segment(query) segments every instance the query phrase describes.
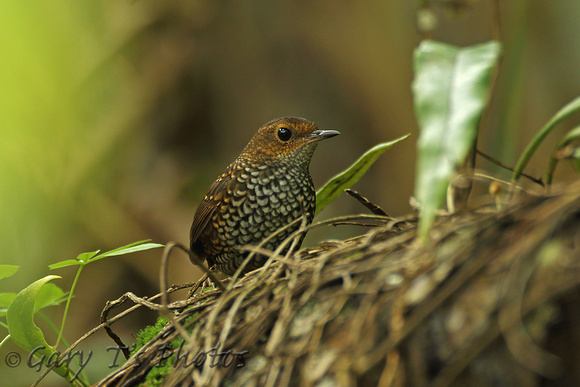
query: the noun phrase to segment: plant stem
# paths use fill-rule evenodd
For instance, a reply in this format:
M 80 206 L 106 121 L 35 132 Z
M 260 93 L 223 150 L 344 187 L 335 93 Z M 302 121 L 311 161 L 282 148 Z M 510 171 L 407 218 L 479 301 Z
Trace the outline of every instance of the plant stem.
M 0 349 L 3 346 L 6 341 L 10 338 L 10 334 L 8 334 L 0 343 Z
M 83 268 L 85 264 L 83 261 L 80 265 L 70 289 L 62 320 L 61 326 L 54 348 L 57 348 L 59 344 L 63 334 L 66 320 L 68 314 L 68 310 L 71 302 L 76 285 L 81 273 Z

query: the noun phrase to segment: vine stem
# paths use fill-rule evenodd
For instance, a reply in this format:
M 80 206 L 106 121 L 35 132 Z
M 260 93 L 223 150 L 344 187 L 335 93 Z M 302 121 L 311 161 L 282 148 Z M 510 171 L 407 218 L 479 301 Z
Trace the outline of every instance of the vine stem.
M 83 268 L 86 262 L 82 262 L 77 272 L 70 289 L 62 320 L 60 329 L 54 348 L 57 348 L 62 338 L 70 304 L 71 303 L 75 288 Z

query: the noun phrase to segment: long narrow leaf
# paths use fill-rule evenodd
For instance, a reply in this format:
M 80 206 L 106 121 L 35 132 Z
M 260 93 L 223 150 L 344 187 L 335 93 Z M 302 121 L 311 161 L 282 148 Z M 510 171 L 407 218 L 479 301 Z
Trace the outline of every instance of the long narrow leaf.
M 156 243 L 143 243 L 147 241 L 136 242 L 101 254 L 100 254 L 90 259 L 90 263 L 107 257 L 114 256 L 123 255 L 136 252 L 147 250 L 155 248 L 164 247 L 164 245 Z
M 79 261 L 74 259 L 68 259 L 70 260 L 66 260 L 62 261 L 49 265 L 49 269 L 51 270 L 72 266 L 77 266 L 83 264 Z
M 317 192 L 316 199 L 316 212 L 317 214 L 347 189 L 356 183 L 365 173 L 368 169 L 376 160 L 383 153 L 392 146 L 408 137 L 408 134 L 395 140 L 377 145 L 366 152 L 356 161 L 352 165 L 342 172 L 332 178 Z
M 517 181 L 531 157 L 547 135 L 548 135 L 555 126 L 567 117 L 580 110 L 580 96 L 573 100 L 557 112 L 536 135 L 530 142 L 524 151 L 517 163 L 512 176 L 512 182 Z
M 420 236 L 425 238 L 438 210 L 444 202 L 447 187 L 457 167 L 463 163 L 477 136 L 478 126 L 490 92 L 492 72 L 499 58 L 501 47 L 499 43 L 494 41 L 470 47 L 461 48 L 432 41 L 424 41 L 416 50 L 414 56 L 415 79 L 413 85 L 415 110 L 420 129 L 420 135 L 418 141 L 418 155 L 415 192 L 415 196 L 421 205 Z

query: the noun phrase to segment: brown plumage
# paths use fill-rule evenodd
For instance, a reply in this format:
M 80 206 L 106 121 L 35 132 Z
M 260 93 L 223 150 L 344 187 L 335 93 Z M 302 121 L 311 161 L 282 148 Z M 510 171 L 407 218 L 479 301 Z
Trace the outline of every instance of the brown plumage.
M 190 238 L 191 249 L 201 260 L 207 260 L 209 266 L 229 275 L 233 275 L 249 253 L 240 252 L 239 247 L 246 245 L 257 245 L 264 239 L 282 227 L 302 216 L 303 211 L 307 213 L 307 223 L 311 222 L 314 216 L 316 204 L 316 195 L 309 171 L 309 165 L 314 151 L 319 141 L 340 134 L 332 130 L 319 130 L 315 124 L 301 118 L 286 117 L 270 121 L 261 127 L 235 161 L 229 165 L 213 184 L 196 211 L 191 229 Z M 263 247 L 272 251 L 287 237 L 299 228 L 298 224 L 266 242 Z M 267 257 L 256 255 L 246 267 L 244 273 L 253 270 L 263 265 Z

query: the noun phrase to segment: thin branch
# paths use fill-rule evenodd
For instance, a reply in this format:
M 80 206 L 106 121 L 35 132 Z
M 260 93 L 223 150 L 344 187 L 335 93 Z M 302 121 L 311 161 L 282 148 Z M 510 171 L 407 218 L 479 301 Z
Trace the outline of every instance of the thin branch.
M 377 215 L 386 216 L 390 217 L 389 216 L 381 207 L 371 202 L 366 198 L 364 197 L 358 192 L 354 190 L 350 189 L 346 189 L 345 192 L 349 195 L 354 198 L 373 213 L 373 214 Z
M 183 249 L 187 252 L 190 253 L 188 249 L 184 249 L 184 247 L 174 242 L 169 242 L 166 246 L 162 255 L 160 273 L 160 280 L 161 302 L 162 310 L 172 325 L 189 344 L 192 345 L 192 339 L 187 331 L 176 319 L 174 314 L 169 310 L 168 303 L 167 281 L 168 261 L 172 250 L 176 247 Z M 218 281 L 219 285 L 221 285 L 222 291 L 224 286 Z M 209 268 L 206 272 L 209 276 Z
M 486 159 L 499 166 L 503 168 L 512 172 L 515 170 L 511 167 L 505 164 L 489 155 L 478 149 L 477 148 L 477 153 Z M 522 172 L 522 174 L 521 175 L 527 178 L 533 182 L 540 185 L 542 187 L 546 186 L 545 185 L 541 178 L 535 178 L 527 174 Z
M 61 364 L 62 360 L 75 348 L 82 342 L 101 329 L 111 325 L 142 306 L 146 306 L 146 303 L 138 303 L 112 318 L 102 323 L 83 335 L 62 353 L 55 362 L 48 366 L 35 382 L 33 383 L 33 387 L 38 385 L 52 370 L 57 364 Z M 183 284 L 179 285 L 174 285 L 167 290 L 168 293 L 172 293 L 176 291 L 191 287 L 194 284 Z M 130 299 L 129 295 L 125 294 L 116 301 L 120 301 L 123 297 L 125 299 L 121 302 L 117 303 L 108 309 L 121 304 L 128 299 Z M 187 304 L 192 304 L 199 301 L 202 297 L 187 300 Z M 161 297 L 161 293 L 160 293 L 145 300 L 149 301 L 157 299 Z M 204 293 L 203 298 L 210 296 L 210 293 Z M 140 299 L 139 297 L 135 296 L 135 299 Z

